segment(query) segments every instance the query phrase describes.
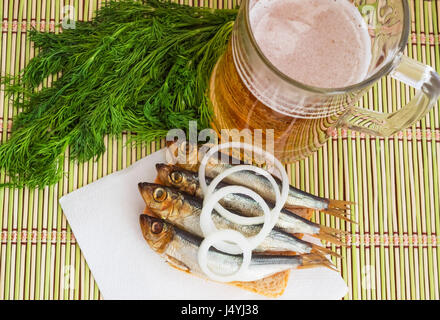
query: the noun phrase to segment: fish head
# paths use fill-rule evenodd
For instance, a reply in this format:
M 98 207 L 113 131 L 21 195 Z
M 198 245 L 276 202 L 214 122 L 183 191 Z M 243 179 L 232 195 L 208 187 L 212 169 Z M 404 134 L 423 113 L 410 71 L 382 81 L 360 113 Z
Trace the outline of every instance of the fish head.
M 182 176 L 178 174 L 175 166 L 162 163 L 157 163 L 156 165 L 156 169 L 158 176 L 159 180 L 164 184 L 168 186 L 180 186 L 180 185 L 182 181 Z
M 192 172 L 182 169 L 176 166 L 159 163 L 155 165 L 158 173 L 159 180 L 167 186 L 174 187 L 180 190 L 193 195 L 197 192 L 198 184 L 198 179 L 196 174 Z
M 155 215 L 160 218 L 165 219 L 173 220 L 174 217 L 179 217 L 180 211 L 184 203 L 184 197 L 178 191 L 168 187 L 162 185 L 151 183 L 142 182 L 138 184 L 139 190 L 146 204 L 148 209 Z
M 161 219 L 142 214 L 139 219 L 142 232 L 144 238 L 153 250 L 159 253 L 163 253 L 174 236 L 174 227 Z

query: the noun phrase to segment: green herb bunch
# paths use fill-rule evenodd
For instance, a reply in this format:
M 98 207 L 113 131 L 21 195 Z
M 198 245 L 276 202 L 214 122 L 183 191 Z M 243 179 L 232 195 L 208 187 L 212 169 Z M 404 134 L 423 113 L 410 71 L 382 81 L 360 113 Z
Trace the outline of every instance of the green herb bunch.
M 224 51 L 236 16 L 236 10 L 216 10 L 191 7 L 158 0 L 150 0 L 142 2 L 125 0 L 109 3 L 97 12 L 96 18 L 89 22 L 76 22 L 76 29 L 67 29 L 59 34 L 31 31 L 29 35 L 39 52 L 21 72 L 18 77 L 5 77 L 2 81 L 5 85 L 5 92 L 11 97 L 14 106 L 20 111 L 13 121 L 12 133 L 9 139 L 0 146 L 0 165 L 9 177 L 9 186 L 36 188 L 56 183 L 63 176 L 62 163 L 64 154 L 68 146 L 71 159 L 83 162 L 97 157 L 105 151 L 104 140 L 105 135 L 117 135 L 124 131 L 135 133 L 132 138 L 139 142 L 148 142 L 165 136 L 170 128 L 187 128 L 189 120 L 197 120 L 200 128 L 209 127 L 211 112 L 206 94 L 210 74 L 217 60 Z M 49 86 L 41 88 L 47 77 L 57 74 L 61 76 Z

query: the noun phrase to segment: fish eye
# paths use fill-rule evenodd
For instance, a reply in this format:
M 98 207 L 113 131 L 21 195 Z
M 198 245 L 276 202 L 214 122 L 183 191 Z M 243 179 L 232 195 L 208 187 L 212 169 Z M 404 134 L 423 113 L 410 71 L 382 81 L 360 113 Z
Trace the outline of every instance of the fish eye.
M 182 181 L 182 177 L 183 178 L 181 173 L 175 171 L 171 173 L 171 180 L 175 183 L 180 183 Z
M 165 200 L 166 196 L 167 195 L 165 190 L 162 188 L 158 188 L 154 191 L 153 196 L 155 201 L 161 202 Z
M 151 228 L 152 233 L 156 234 L 160 234 L 158 233 L 162 232 L 163 228 L 163 223 L 156 221 L 152 223 Z

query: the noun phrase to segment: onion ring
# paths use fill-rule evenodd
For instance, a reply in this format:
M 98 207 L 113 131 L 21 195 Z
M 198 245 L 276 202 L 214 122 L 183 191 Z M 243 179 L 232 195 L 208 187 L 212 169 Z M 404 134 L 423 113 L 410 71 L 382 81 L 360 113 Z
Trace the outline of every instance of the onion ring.
M 227 194 L 234 193 L 244 194 L 252 198 L 256 201 L 261 204 L 264 212 L 264 223 L 262 228 L 258 234 L 251 237 L 245 238 L 248 242 L 251 250 L 255 249 L 266 237 L 270 233 L 273 228 L 271 216 L 271 211 L 262 197 L 255 192 L 247 188 L 240 186 L 227 186 L 210 195 L 208 202 L 204 203 L 200 217 L 200 226 L 205 237 L 209 236 L 219 231 L 212 220 L 212 216 L 211 213 L 216 203 Z M 239 254 L 243 252 L 236 246 L 225 241 L 215 244 L 216 249 L 232 254 Z M 234 218 L 240 218 L 244 220 L 252 218 L 238 216 L 231 213 Z
M 252 250 L 249 248 L 247 239 L 240 233 L 236 231 L 232 230 L 222 230 L 211 234 L 204 239 L 201 244 L 199 248 L 198 255 L 198 262 L 200 267 L 205 274 L 210 278 L 215 281 L 224 282 L 239 281 L 241 275 L 246 272 L 250 264 Z M 231 274 L 225 275 L 221 275 L 213 272 L 208 266 L 208 256 L 209 248 L 219 241 L 223 241 L 225 240 L 235 242 L 237 246 L 242 249 L 243 256 L 243 260 L 241 265 L 239 269 Z
M 209 159 L 216 152 L 223 149 L 230 148 L 238 148 L 243 149 L 248 151 L 252 151 L 265 156 L 266 159 L 272 158 L 275 166 L 277 168 L 281 175 L 282 186 L 281 191 L 281 197 L 280 202 L 276 201 L 276 205 L 274 209 L 277 208 L 278 211 L 282 211 L 281 210 L 287 200 L 289 188 L 288 177 L 284 167 L 281 163 L 275 156 L 264 150 L 258 147 L 252 145 L 239 142 L 230 142 L 222 144 L 213 146 L 204 156 L 200 164 L 198 173 L 200 185 L 201 189 L 206 197 L 207 189 L 208 187 L 206 183 L 205 172 L 206 165 Z
M 255 166 L 249 165 L 238 165 L 227 169 L 214 178 L 207 189 L 203 204 L 211 197 L 214 191 L 217 186 L 224 178 L 233 173 L 240 171 L 253 171 L 264 176 L 271 182 L 275 192 L 276 196 L 276 201 L 281 201 L 280 196 L 281 197 L 278 185 L 272 175 L 271 175 L 265 170 Z M 247 217 L 245 218 L 232 213 L 221 205 L 217 203 L 214 208 L 225 218 L 226 218 L 232 222 L 244 225 L 249 225 L 262 224 L 265 220 L 264 216 L 258 217 Z M 262 201 L 258 201 L 252 195 L 251 197 L 260 204 L 261 208 L 263 203 L 266 204 L 266 202 L 258 194 L 254 192 Z M 273 227 L 278 219 L 279 214 L 273 217 Z M 244 187 L 246 189 L 251 190 L 250 188 Z
M 239 280 L 239 276 L 247 270 L 250 264 L 252 250 L 258 246 L 272 230 L 278 220 L 279 214 L 287 199 L 289 188 L 288 177 L 284 167 L 278 159 L 268 152 L 258 147 L 240 142 L 229 142 L 219 145 L 215 145 L 206 153 L 201 161 L 199 168 L 199 178 L 200 186 L 204 195 L 204 199 L 202 211 L 200 218 L 200 225 L 205 237 L 200 247 L 198 254 L 198 262 L 203 272 L 209 277 L 214 280 L 224 282 Z M 238 148 L 255 152 L 263 156 L 268 160 L 270 156 L 273 160 L 273 163 L 280 173 L 282 179 L 281 194 L 278 185 L 273 177 L 267 171 L 255 166 L 249 165 L 240 165 L 229 168 L 214 178 L 209 187 L 206 184 L 205 171 L 207 163 L 213 154 L 220 150 L 227 148 Z M 273 186 L 276 200 L 275 206 L 270 212 L 268 206 L 261 196 L 249 188 L 241 186 L 228 186 L 214 192 L 215 188 L 224 178 L 233 173 L 244 170 L 253 171 L 266 177 Z M 230 212 L 218 203 L 224 196 L 233 193 L 239 193 L 247 195 L 251 197 L 260 204 L 264 212 L 264 217 L 242 217 Z M 243 262 L 238 271 L 230 275 L 224 275 L 216 274 L 209 269 L 207 265 L 207 257 L 210 246 L 215 246 L 218 250 L 233 254 L 243 253 Z M 232 222 L 244 225 L 252 225 L 264 223 L 259 233 L 255 236 L 247 238 L 237 231 L 231 230 L 224 230 L 218 231 L 213 222 L 211 214 L 214 208 L 224 217 Z

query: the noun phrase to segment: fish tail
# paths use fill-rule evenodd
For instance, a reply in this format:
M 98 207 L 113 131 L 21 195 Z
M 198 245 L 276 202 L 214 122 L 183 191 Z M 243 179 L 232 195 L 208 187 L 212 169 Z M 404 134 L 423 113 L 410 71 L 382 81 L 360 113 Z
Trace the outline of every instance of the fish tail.
M 341 200 L 329 200 L 329 202 L 328 207 L 334 209 L 345 210 L 349 211 L 351 206 L 356 204 L 354 203 L 356 202 Z
M 333 270 L 338 271 L 336 267 L 326 257 L 321 255 L 322 254 L 310 253 L 312 254 L 307 254 L 301 255 L 302 260 L 302 264 L 299 268 L 301 269 L 319 267 L 326 267 Z
M 326 241 L 339 246 L 345 246 L 345 244 L 341 239 L 336 236 L 329 233 L 324 232 L 320 231 L 320 233 L 312 235 L 315 237 L 321 240 Z
M 342 258 L 342 256 L 332 250 L 328 248 L 317 245 L 312 245 L 312 252 L 322 255 L 330 255 L 338 258 Z
M 348 212 L 340 209 L 334 208 L 328 208 L 322 211 L 326 212 L 329 211 L 337 214 L 342 216 L 349 217 L 351 216 L 351 212 Z
M 320 231 L 320 233 L 323 233 L 338 236 L 342 236 L 350 233 L 349 231 L 337 229 L 337 228 L 330 227 L 322 225 L 319 225 Z
M 354 224 L 358 224 L 356 222 L 352 220 L 348 217 L 350 214 L 338 209 L 330 208 L 329 206 L 329 208 L 323 211 L 325 213 L 340 219 Z

